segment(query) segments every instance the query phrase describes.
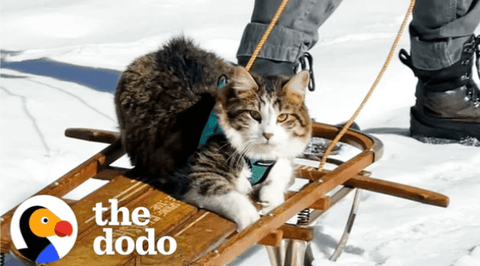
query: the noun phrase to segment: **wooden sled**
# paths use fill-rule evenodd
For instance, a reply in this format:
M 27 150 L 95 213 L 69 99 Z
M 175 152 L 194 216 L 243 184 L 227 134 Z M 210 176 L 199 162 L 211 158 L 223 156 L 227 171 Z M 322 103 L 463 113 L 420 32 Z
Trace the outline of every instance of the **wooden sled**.
M 300 178 L 310 180 L 299 192 L 288 192 L 286 202 L 240 233 L 236 233 L 236 224 L 215 214 L 176 200 L 144 183 L 129 179 L 123 175 L 129 170 L 109 165 L 125 154 L 119 139 L 119 133 L 89 129 L 66 129 L 65 136 L 91 141 L 109 143 L 109 146 L 60 178 L 40 191 L 36 195 L 46 194 L 55 196 L 60 198 L 90 178 L 109 180 L 108 183 L 78 201 L 66 201 L 74 211 L 78 222 L 78 236 L 74 247 L 65 257 L 50 265 L 221 265 L 229 263 L 253 245 L 260 244 L 266 245 L 272 265 L 307 265 L 312 256 L 308 251 L 308 243 L 313 237 L 313 230 L 311 226 L 317 218 L 355 188 L 364 189 L 436 206 L 447 207 L 450 200 L 446 196 L 426 190 L 372 178 L 364 168 L 378 160 L 382 153 L 382 143 L 375 138 L 350 129 L 340 141 L 358 148 L 363 151 L 346 162 L 330 159 L 329 163 L 337 165 L 334 170 L 321 170 L 304 166 L 299 168 Z M 125 206 L 131 211 L 138 207 L 147 207 L 151 214 L 150 221 L 146 228 L 155 228 L 155 240 L 165 236 L 172 236 L 177 242 L 177 250 L 172 255 L 139 255 L 135 252 L 129 255 L 95 255 L 93 248 L 93 242 L 96 237 L 104 234 L 101 227 L 95 223 L 93 208 L 97 202 L 102 202 L 104 206 L 110 206 L 108 199 L 117 199 L 119 206 Z M 10 254 L 20 260 L 24 260 L 11 242 L 10 231 L 10 222 L 15 208 L 3 215 L 1 219 L 1 252 Z M 115 239 L 126 234 L 133 239 L 146 235 L 144 228 L 137 226 L 106 226 L 113 229 Z M 313 130 L 314 136 L 329 139 L 333 139 L 339 131 L 338 127 L 314 122 Z M 310 219 L 299 225 L 292 225 L 284 223 L 307 208 L 315 210 L 309 214 Z M 281 248 L 288 241 L 288 249 Z M 104 216 L 110 216 L 109 210 Z

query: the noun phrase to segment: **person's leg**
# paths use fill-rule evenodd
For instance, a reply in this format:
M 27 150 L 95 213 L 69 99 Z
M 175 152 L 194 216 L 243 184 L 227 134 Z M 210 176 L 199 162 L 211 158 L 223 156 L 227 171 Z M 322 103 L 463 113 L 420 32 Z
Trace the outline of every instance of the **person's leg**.
M 473 33 L 480 22 L 480 4 L 478 0 L 417 0 L 413 14 L 413 19 L 410 28 L 410 32 L 412 59 L 413 65 L 417 68 L 424 70 L 436 70 L 448 67 L 460 60 L 463 52 L 463 45 L 470 40 Z
M 420 139 L 431 137 L 459 140 L 468 137 L 480 138 L 480 92 L 472 77 L 472 70 L 474 63 L 474 54 L 476 49 L 476 39 L 473 34 L 480 21 L 480 0 L 418 0 L 414 10 L 412 22 L 410 26 L 411 50 L 411 58 L 405 51 L 401 51 L 400 56 L 403 62 L 408 65 L 419 79 L 416 90 L 416 103 L 411 110 L 411 125 L 410 130 L 413 137 Z
M 340 4 L 342 0 L 300 0 L 289 2 L 260 53 L 251 71 L 272 74 L 287 74 L 298 61 L 299 57 L 314 46 L 318 40 L 318 29 Z M 282 1 L 280 0 L 256 0 L 251 20 L 245 29 L 239 47 L 237 54 L 237 58 L 240 65 L 246 65 L 269 24 Z

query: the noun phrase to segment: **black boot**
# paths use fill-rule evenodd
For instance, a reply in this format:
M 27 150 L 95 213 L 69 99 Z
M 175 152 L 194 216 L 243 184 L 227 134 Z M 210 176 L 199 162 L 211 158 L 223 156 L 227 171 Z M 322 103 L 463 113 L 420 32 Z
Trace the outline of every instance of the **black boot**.
M 471 138 L 475 138 L 480 141 L 480 90 L 473 80 L 472 75 L 472 70 L 474 61 L 475 53 L 477 53 L 477 69 L 480 52 L 479 50 L 480 38 L 472 36 L 472 38 L 464 44 L 463 52 L 460 60 L 452 66 L 443 69 L 432 71 L 427 71 L 415 68 L 412 63 L 411 58 L 404 49 L 400 50 L 400 59 L 403 63 L 411 68 L 414 73 L 419 79 L 416 89 L 416 104 L 411 109 L 411 121 L 410 132 L 412 137 L 424 142 L 432 142 L 431 138 L 435 138 L 459 141 Z

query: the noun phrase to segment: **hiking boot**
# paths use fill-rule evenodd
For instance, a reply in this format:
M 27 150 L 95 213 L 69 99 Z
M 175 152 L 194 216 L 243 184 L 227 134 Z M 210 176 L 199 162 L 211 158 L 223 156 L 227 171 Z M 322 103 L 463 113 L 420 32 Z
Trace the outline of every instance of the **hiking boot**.
M 459 61 L 451 66 L 440 70 L 428 71 L 415 68 L 412 63 L 410 55 L 403 49 L 400 52 L 400 60 L 406 65 L 411 68 L 418 80 L 415 96 L 416 96 L 416 103 L 411 109 L 411 118 L 410 133 L 412 137 L 424 142 L 431 142 L 430 138 L 434 138 L 458 141 L 462 141 L 471 138 L 475 138 L 480 141 L 480 90 L 473 80 L 472 75 L 472 70 L 474 61 L 475 53 L 477 54 L 477 68 L 478 68 L 480 36 L 476 38 L 473 35 L 472 38 L 464 44 L 463 52 Z

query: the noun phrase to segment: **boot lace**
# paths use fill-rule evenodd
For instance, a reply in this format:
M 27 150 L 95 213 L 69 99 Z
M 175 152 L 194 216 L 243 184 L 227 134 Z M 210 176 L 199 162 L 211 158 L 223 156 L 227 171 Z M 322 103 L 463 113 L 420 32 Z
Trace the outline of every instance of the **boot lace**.
M 477 70 L 477 74 L 480 80 L 480 35 L 479 35 L 474 38 L 473 46 L 473 50 L 475 54 L 475 63 Z M 480 90 L 476 84 L 472 82 L 473 84 L 470 97 L 474 101 L 473 103 L 476 108 L 480 107 Z
M 477 72 L 479 79 L 480 77 L 480 35 L 479 35 L 475 37 L 475 41 L 474 48 L 476 59 L 475 58 L 476 64 Z
M 474 62 L 477 69 L 477 74 L 480 79 L 480 35 L 473 37 L 471 41 L 464 44 L 463 53 L 467 54 L 471 54 L 471 57 L 465 59 L 460 63 L 464 66 L 471 66 L 470 71 L 462 75 L 460 79 L 467 82 L 466 87 L 467 85 L 467 96 L 469 100 L 473 103 L 474 107 L 480 107 L 480 91 L 478 87 L 474 81 L 472 76 L 473 72 L 472 68 L 474 68 Z

